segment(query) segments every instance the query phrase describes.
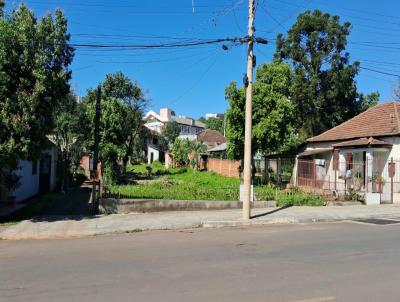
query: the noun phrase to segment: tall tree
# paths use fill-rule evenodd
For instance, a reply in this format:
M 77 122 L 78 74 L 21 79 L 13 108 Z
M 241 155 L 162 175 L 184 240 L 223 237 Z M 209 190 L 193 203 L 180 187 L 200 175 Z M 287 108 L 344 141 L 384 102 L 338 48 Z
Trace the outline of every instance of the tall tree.
M 83 151 L 82 144 L 82 140 L 79 139 L 81 130 L 79 123 L 78 112 L 78 105 L 74 95 L 70 94 L 66 98 L 60 107 L 55 120 L 55 127 L 53 131 L 53 135 L 50 136 L 50 140 L 56 144 L 58 151 L 58 167 L 61 192 L 68 188 L 71 177 L 78 167 Z
M 257 69 L 255 82 L 253 88 L 253 123 L 252 134 L 253 132 L 252 148 L 254 155 L 257 151 L 266 152 L 284 152 L 289 150 L 296 146 L 297 142 L 297 138 L 294 127 L 295 119 L 295 106 L 289 99 L 292 74 L 289 64 L 284 63 L 263 64 Z M 228 144 L 227 153 L 230 158 L 239 159 L 243 159 L 244 140 L 245 100 L 246 88 L 238 88 L 236 83 L 231 83 L 226 89 L 225 94 L 230 106 L 227 111 L 227 136 Z
M 124 172 L 126 171 L 126 167 L 130 157 L 135 153 L 135 145 L 137 145 L 138 138 L 142 133 L 143 124 L 142 117 L 143 111 L 149 102 L 144 96 L 144 94 L 142 90 L 136 82 L 134 82 L 121 72 L 118 72 L 114 74 L 108 74 L 102 85 L 104 95 L 108 98 L 114 98 L 122 101 L 127 105 L 128 111 L 125 122 L 127 126 L 127 130 L 128 134 L 124 143 L 122 159 Z
M 171 121 L 173 122 L 167 122 L 163 128 L 162 131 L 162 137 L 165 138 L 166 142 L 169 145 L 167 146 L 172 146 L 178 136 L 179 136 L 180 132 L 180 128 L 177 122 L 175 121 Z
M 116 165 L 113 161 L 117 159 L 122 161 L 122 170 L 126 172 L 126 167 L 130 157 L 137 154 L 137 146 L 140 142 L 140 137 L 143 133 L 142 111 L 148 102 L 144 97 L 140 87 L 120 72 L 107 75 L 105 80 L 102 84 L 101 117 L 100 118 L 100 158 L 104 163 L 109 162 L 114 168 Z M 87 95 L 81 105 L 80 116 L 82 131 L 88 150 L 93 150 L 94 146 L 93 136 L 96 93 L 94 90 L 89 90 Z M 115 175 L 115 168 L 111 174 Z
M 206 121 L 206 125 L 207 129 L 210 129 L 218 131 L 221 133 L 225 132 L 224 131 L 224 123 L 223 119 L 211 117 Z
M 9 15 L 0 16 L 0 167 L 8 171 L 16 168 L 19 159 L 38 159 L 41 152 L 47 145 L 46 135 L 50 133 L 54 125 L 55 112 L 59 108 L 60 100 L 64 100 L 70 91 L 69 82 L 72 73 L 67 69 L 73 58 L 73 50 L 68 44 L 70 37 L 67 31 L 67 20 L 61 11 L 57 10 L 53 17 L 50 13 L 37 21 L 32 11 L 23 4 Z
M 308 11 L 299 15 L 295 23 L 284 38 L 283 34 L 278 34 L 275 61 L 287 61 L 294 68 L 294 73 L 291 99 L 296 106 L 298 117 L 301 117 L 300 124 L 300 133 L 303 139 L 320 133 L 358 114 L 358 110 L 356 84 L 354 79 L 359 69 L 359 62 L 350 63 L 350 56 L 345 50 L 351 25 L 349 22 L 341 23 L 338 16 L 333 16 L 329 14 L 316 10 L 312 12 Z
M 380 93 L 377 91 L 369 94 L 365 95 L 362 93 L 359 94 L 359 101 L 358 103 L 359 107 L 358 111 L 361 112 L 362 112 L 372 107 L 377 105 L 379 103 Z

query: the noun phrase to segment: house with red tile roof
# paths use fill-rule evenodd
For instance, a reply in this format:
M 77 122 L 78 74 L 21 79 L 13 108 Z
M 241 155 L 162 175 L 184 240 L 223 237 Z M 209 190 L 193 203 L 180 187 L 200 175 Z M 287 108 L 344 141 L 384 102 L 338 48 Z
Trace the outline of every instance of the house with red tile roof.
M 388 202 L 393 203 L 400 203 L 400 102 L 386 102 L 373 107 L 349 120 L 327 131 L 308 139 L 306 149 L 297 155 L 293 181 L 299 186 L 309 187 L 327 192 L 350 199 L 362 199 L 368 204 L 376 204 Z

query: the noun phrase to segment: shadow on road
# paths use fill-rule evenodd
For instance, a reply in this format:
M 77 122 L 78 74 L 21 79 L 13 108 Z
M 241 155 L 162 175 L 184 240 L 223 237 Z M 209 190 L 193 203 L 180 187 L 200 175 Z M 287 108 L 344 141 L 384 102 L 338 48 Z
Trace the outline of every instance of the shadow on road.
M 274 210 L 268 212 L 255 215 L 251 216 L 251 219 L 256 218 L 257 218 L 269 215 L 277 212 L 288 208 L 293 206 L 291 205 L 285 205 L 287 206 L 283 206 Z

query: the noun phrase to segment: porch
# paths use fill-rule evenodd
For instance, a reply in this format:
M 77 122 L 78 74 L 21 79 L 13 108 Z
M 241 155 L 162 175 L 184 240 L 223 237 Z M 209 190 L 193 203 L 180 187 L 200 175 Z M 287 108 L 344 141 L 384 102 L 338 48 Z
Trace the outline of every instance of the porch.
M 400 203 L 400 158 L 392 158 L 392 145 L 382 141 L 374 140 L 360 140 L 335 144 L 331 148 L 308 150 L 298 155 L 296 161 L 295 170 L 295 185 L 321 191 L 325 193 L 331 193 L 339 198 L 345 198 L 351 200 L 361 200 L 368 204 L 395 203 Z

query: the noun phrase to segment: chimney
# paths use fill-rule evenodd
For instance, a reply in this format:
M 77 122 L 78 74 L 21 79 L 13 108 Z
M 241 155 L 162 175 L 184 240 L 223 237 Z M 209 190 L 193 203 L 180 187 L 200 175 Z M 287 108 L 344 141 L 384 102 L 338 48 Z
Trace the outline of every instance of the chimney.
M 161 118 L 166 120 L 169 121 L 171 120 L 172 112 L 172 110 L 168 108 L 161 108 L 160 111 L 160 116 Z

